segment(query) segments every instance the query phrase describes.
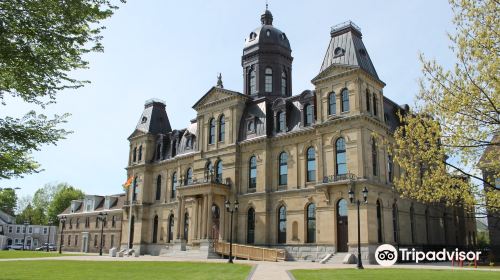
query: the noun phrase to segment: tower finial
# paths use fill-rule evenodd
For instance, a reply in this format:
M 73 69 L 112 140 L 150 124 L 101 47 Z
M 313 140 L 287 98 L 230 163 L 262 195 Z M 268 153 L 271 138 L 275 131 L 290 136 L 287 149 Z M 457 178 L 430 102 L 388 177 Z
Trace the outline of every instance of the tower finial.
M 220 88 L 224 88 L 222 80 L 222 76 L 220 72 L 217 77 L 217 84 L 216 86 Z
M 268 10 L 268 0 L 266 0 L 266 10 Z
M 266 1 L 266 8 L 265 12 L 261 15 L 261 21 L 262 25 L 272 25 L 273 19 L 272 13 L 269 11 L 268 6 L 267 0 Z

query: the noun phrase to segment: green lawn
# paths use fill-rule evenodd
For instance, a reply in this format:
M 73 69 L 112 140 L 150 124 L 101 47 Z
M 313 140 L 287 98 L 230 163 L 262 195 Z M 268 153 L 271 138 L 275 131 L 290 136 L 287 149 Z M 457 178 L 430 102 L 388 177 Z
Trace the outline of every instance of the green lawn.
M 76 256 L 79 254 L 63 254 L 61 255 L 57 252 L 35 251 L 10 250 L 4 250 L 0 251 L 0 259 L 19 258 L 39 258 L 50 257 L 69 256 Z
M 415 279 L 422 280 L 433 280 L 437 279 L 442 280 L 467 280 L 500 279 L 500 272 L 482 271 L 466 271 L 458 269 L 454 270 L 417 269 L 366 269 L 362 270 L 352 269 L 322 269 L 320 270 L 292 270 L 292 273 L 297 280 L 308 280 L 312 279 L 317 280 L 324 280 L 363 279 L 369 280 L 376 279 L 391 280 L 398 279 L 411 280 Z
M 219 263 L 193 263 L 181 262 L 117 261 L 90 261 L 41 260 L 37 261 L 13 261 L 6 263 L 0 262 L 0 277 L 2 280 L 35 279 L 54 280 L 59 279 L 63 280 L 94 279 L 136 279 L 140 280 L 153 279 L 170 279 L 174 280 L 191 279 L 229 279 L 227 280 L 245 279 L 251 270 L 251 266 L 246 265 Z

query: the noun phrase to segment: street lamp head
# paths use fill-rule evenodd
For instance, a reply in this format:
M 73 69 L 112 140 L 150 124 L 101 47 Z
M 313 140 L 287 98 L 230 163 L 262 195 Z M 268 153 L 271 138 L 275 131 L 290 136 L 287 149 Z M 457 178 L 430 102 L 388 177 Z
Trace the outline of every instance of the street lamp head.
M 351 188 L 348 193 L 348 196 L 351 203 L 353 203 L 354 199 L 354 192 Z
M 367 203 L 367 199 L 368 191 L 366 186 L 365 186 L 362 192 L 363 194 L 364 202 Z
M 239 203 L 237 199 L 234 204 L 234 209 L 237 210 L 239 206 Z
M 226 200 L 225 203 L 225 207 L 227 211 L 231 210 L 229 209 L 230 205 L 228 200 Z

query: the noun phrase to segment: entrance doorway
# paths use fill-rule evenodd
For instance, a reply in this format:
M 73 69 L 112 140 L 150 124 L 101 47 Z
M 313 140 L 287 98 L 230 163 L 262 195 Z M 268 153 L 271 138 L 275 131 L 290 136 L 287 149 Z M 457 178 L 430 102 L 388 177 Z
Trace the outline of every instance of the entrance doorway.
M 219 239 L 219 235 L 220 217 L 220 211 L 219 207 L 215 204 L 213 204 L 212 207 L 212 224 L 211 235 L 212 239 L 214 239 L 218 240 Z
M 347 201 L 344 199 L 340 199 L 337 204 L 337 251 L 340 252 L 347 252 L 348 250 L 348 245 L 347 247 L 348 239 L 348 218 Z

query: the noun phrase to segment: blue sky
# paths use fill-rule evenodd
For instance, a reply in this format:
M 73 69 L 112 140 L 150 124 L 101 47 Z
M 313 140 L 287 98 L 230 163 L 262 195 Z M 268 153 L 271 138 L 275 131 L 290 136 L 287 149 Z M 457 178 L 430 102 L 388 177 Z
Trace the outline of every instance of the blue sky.
M 217 72 L 222 72 L 225 88 L 242 91 L 241 57 L 244 40 L 248 33 L 260 25 L 260 17 L 265 7 L 265 1 L 221 1 L 176 1 L 128 0 L 105 24 L 107 28 L 103 33 L 105 52 L 88 55 L 91 68 L 73 73 L 76 78 L 89 80 L 93 83 L 81 89 L 61 92 L 55 105 L 49 106 L 43 113 L 50 115 L 68 112 L 72 114 L 64 128 L 75 131 L 67 139 L 59 142 L 57 146 L 46 146 L 32 156 L 43 165 L 44 172 L 17 179 L 0 181 L 0 187 L 21 187 L 17 194 L 21 197 L 31 195 L 40 187 L 49 182 L 67 182 L 90 194 L 114 194 L 122 191 L 121 185 L 126 179 L 126 167 L 129 148 L 127 138 L 133 131 L 142 111 L 145 99 L 158 98 L 166 101 L 168 114 L 173 128 L 185 128 L 196 113 L 191 107 L 216 81 Z M 446 32 L 453 32 L 451 8 L 445 0 L 405 1 L 299 1 L 271 0 L 268 5 L 274 16 L 274 25 L 286 33 L 290 41 L 293 55 L 293 94 L 298 94 L 306 89 L 313 89 L 310 80 L 317 75 L 330 39 L 329 31 L 331 26 L 352 19 L 362 30 L 364 43 L 380 78 L 387 84 L 383 93 L 399 104 L 412 103 L 417 92 L 421 66 L 417 56 L 421 52 L 447 66 L 454 62 Z M 1 107 L 0 115 L 20 116 L 33 107 L 8 98 L 8 105 Z

